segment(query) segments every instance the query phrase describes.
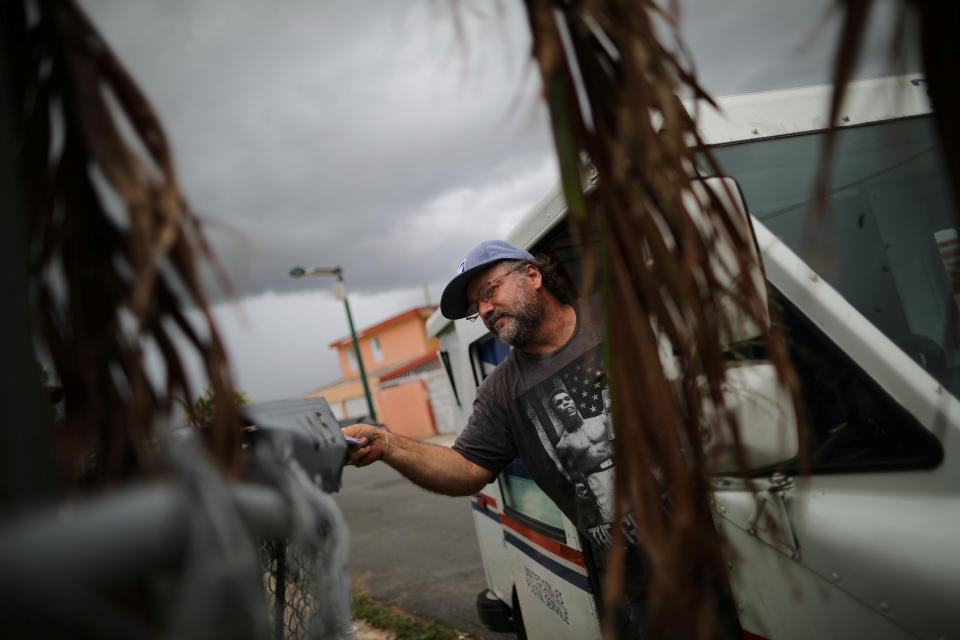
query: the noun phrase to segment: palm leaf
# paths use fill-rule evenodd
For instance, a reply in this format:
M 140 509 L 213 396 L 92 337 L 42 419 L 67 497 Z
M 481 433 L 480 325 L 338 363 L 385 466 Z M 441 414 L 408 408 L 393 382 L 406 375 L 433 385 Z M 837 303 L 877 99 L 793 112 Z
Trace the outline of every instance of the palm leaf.
M 598 263 L 602 275 L 615 421 L 620 444 L 617 449 L 617 513 L 632 513 L 652 566 L 650 631 L 675 637 L 706 637 L 716 632 L 716 597 L 725 585 L 722 543 L 714 534 L 707 504 L 710 461 L 704 456 L 697 433 L 705 403 L 725 411 L 721 386 L 725 369 L 723 298 L 732 295 L 758 324 L 763 312 L 761 300 L 748 277 L 726 291 L 709 266 L 713 247 L 682 202 L 691 191 L 695 153 L 701 152 L 714 173 L 721 173 L 703 148 L 692 121 L 674 96 L 682 94 L 712 104 L 698 84 L 673 18 L 678 2 L 670 3 L 669 11 L 648 0 L 561 2 L 526 0 L 536 59 L 543 75 L 565 193 L 571 203 L 569 220 L 580 238 L 591 238 L 594 227 L 600 230 L 600 255 L 595 257 L 591 243 L 584 243 L 587 283 Z M 954 116 L 960 106 L 955 70 L 960 51 L 955 34 L 960 22 L 960 5 L 932 0 L 903 0 L 903 6 L 919 12 L 925 69 L 954 195 L 960 203 L 960 126 Z M 845 85 L 850 80 L 873 0 L 847 0 L 842 4 L 845 14 L 834 67 L 835 90 L 831 105 L 831 123 L 837 123 Z M 785 343 L 773 321 L 763 336 L 768 356 L 801 413 L 797 381 L 789 362 Z M 736 223 L 712 195 L 705 211 L 709 228 L 728 231 L 743 270 L 749 241 L 733 231 Z M 666 379 L 656 347 L 665 336 L 684 374 L 678 386 Z M 596 166 L 600 176 L 595 198 L 581 199 L 579 181 L 586 162 Z M 832 132 L 824 145 L 815 199 L 822 205 L 834 142 Z M 612 611 L 624 577 L 611 570 L 606 591 L 608 611 Z M 613 545 L 609 566 L 619 566 L 623 548 Z M 737 426 L 729 420 L 737 453 L 743 469 Z M 668 37 L 677 46 L 670 50 L 663 44 Z M 801 453 L 806 434 L 800 431 Z
M 186 343 L 201 356 L 214 393 L 220 397 L 233 397 L 224 348 L 215 327 L 198 272 L 199 260 L 215 264 L 202 235 L 200 226 L 181 194 L 169 145 L 151 105 L 82 11 L 71 1 L 5 2 L 4 36 L 15 71 L 14 84 L 22 143 L 20 162 L 28 230 L 31 297 L 38 343 L 49 355 L 63 387 L 65 408 L 64 428 L 75 448 L 66 452 L 68 482 L 102 483 L 122 478 L 152 463 L 155 420 L 172 408 L 174 395 L 192 396 L 178 343 Z M 226 472 L 237 472 L 241 442 L 233 403 L 217 404 L 210 447 Z M 151 382 L 144 353 L 150 344 L 157 348 L 166 378 Z M 204 320 L 197 325 L 187 320 L 182 309 L 198 307 Z
M 960 3 L 935 0 L 900 0 L 901 18 L 912 11 L 918 19 L 919 33 L 915 34 L 921 46 L 923 71 L 932 105 L 948 180 L 956 208 L 960 212 L 960 123 L 956 116 L 960 111 L 960 83 L 957 76 L 957 63 L 960 58 L 960 40 L 956 37 L 960 24 Z M 830 172 L 830 160 L 846 88 L 858 60 L 859 50 L 875 0 L 845 0 L 840 4 L 843 11 L 843 24 L 833 67 L 833 83 L 835 87 L 830 106 L 830 121 L 832 127 L 828 134 L 823 148 L 816 188 L 816 194 L 821 205 L 827 187 L 826 182 Z M 895 33 L 891 34 L 891 52 L 898 53 L 905 36 L 903 32 L 906 21 L 901 20 Z
M 618 518 L 629 513 L 651 565 L 650 633 L 678 637 L 707 637 L 716 630 L 717 597 L 726 590 L 725 561 L 708 506 L 710 462 L 700 445 L 699 425 L 703 423 L 705 403 L 725 412 L 722 388 L 727 358 L 721 337 L 729 328 L 720 310 L 724 296 L 738 300 L 758 326 L 765 326 L 763 300 L 750 278 L 738 279 L 732 290 L 711 267 L 715 230 L 726 230 L 742 273 L 747 273 L 751 238 L 735 231 L 739 223 L 712 192 L 704 203 L 707 230 L 685 203 L 696 190 L 693 166 L 702 146 L 693 122 L 676 96 L 684 92 L 710 106 L 713 102 L 697 83 L 692 68 L 662 44 L 654 24 L 666 25 L 680 41 L 672 15 L 650 1 L 569 3 L 527 0 L 535 54 L 543 76 L 564 187 L 571 213 L 568 219 L 579 238 L 591 238 L 599 228 L 601 254 L 594 257 L 592 243 L 583 243 L 584 263 L 601 268 L 617 448 L 616 498 Z M 767 330 L 768 352 L 787 388 L 796 389 L 781 337 Z M 677 356 L 682 375 L 677 382 L 667 378 L 659 354 L 664 338 Z M 624 575 L 610 570 L 605 587 L 607 611 L 615 611 Z M 581 177 L 590 163 L 600 173 L 595 197 L 583 198 Z M 607 566 L 622 567 L 624 533 L 617 529 Z M 612 636 L 611 616 L 607 616 L 605 633 Z M 740 449 L 736 429 L 731 437 Z

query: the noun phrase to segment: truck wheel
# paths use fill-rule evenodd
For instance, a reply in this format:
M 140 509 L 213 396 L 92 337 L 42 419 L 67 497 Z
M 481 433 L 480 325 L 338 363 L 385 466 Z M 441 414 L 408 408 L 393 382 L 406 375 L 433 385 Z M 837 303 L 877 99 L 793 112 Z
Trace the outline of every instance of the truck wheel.
M 512 596 L 512 615 L 515 635 L 517 636 L 518 640 L 527 640 L 527 636 L 519 603 L 516 590 L 514 590 Z

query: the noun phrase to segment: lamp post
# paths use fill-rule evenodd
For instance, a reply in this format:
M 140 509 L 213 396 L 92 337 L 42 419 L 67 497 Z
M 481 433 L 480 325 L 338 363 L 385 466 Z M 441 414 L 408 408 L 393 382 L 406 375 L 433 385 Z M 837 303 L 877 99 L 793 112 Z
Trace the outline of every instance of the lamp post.
M 355 331 L 341 268 L 337 266 L 333 268 L 311 268 L 307 269 L 301 266 L 297 266 L 288 271 L 291 277 L 298 278 L 308 275 L 331 275 L 336 276 L 337 280 L 333 288 L 336 298 L 344 303 L 350 334 L 352 339 L 360 376 L 365 394 L 370 420 L 376 423 L 376 415 L 362 358 L 358 339 Z

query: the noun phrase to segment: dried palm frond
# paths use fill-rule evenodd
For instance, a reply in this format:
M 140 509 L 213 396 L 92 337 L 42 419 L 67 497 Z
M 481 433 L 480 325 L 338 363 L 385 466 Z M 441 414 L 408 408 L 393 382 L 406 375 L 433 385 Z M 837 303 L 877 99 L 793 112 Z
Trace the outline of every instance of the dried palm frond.
M 31 295 L 39 344 L 48 352 L 63 388 L 65 406 L 64 437 L 75 445 L 66 455 L 72 466 L 86 461 L 85 479 L 97 483 L 116 480 L 150 464 L 152 431 L 158 415 L 169 410 L 175 393 L 189 398 L 188 379 L 175 336 L 178 331 L 201 356 L 214 393 L 219 397 L 234 396 L 225 354 L 201 286 L 198 259 L 214 263 L 197 220 L 187 206 L 179 188 L 168 143 L 153 109 L 101 36 L 73 1 L 4 2 L 3 19 L 5 54 L 12 62 L 21 141 L 20 165 L 27 216 Z M 212 432 L 211 449 L 225 470 L 236 472 L 241 448 L 234 404 L 218 403 Z M 152 383 L 144 354 L 147 344 L 158 350 L 166 379 Z M 195 305 L 204 319 L 195 326 L 183 311 Z
M 616 500 L 618 517 L 630 513 L 651 566 L 649 630 L 653 637 L 710 637 L 718 632 L 717 601 L 726 588 L 725 561 L 708 506 L 711 461 L 702 448 L 699 429 L 709 405 L 731 417 L 725 406 L 722 387 L 727 364 L 723 336 L 730 328 L 721 308 L 724 298 L 737 300 L 752 320 L 763 328 L 767 352 L 786 388 L 796 397 L 796 385 L 783 340 L 764 322 L 765 300 L 751 277 L 727 281 L 711 265 L 717 232 L 728 236 L 741 273 L 748 273 L 751 237 L 738 232 L 737 216 L 720 203 L 722 194 L 707 192 L 701 217 L 686 204 L 697 191 L 695 165 L 698 153 L 719 173 L 706 154 L 693 123 L 677 96 L 684 93 L 709 105 L 713 102 L 698 84 L 683 48 L 665 45 L 661 33 L 680 41 L 673 13 L 648 0 L 563 2 L 546 0 L 526 0 L 536 58 L 542 73 L 572 230 L 586 240 L 599 228 L 600 252 L 594 256 L 591 242 L 582 242 L 587 282 L 600 270 L 616 435 Z M 607 575 L 604 595 L 608 611 L 614 611 L 624 575 L 611 569 Z M 589 164 L 600 174 L 595 197 L 583 196 L 581 179 Z M 659 355 L 665 340 L 682 374 L 669 380 Z M 623 532 L 617 531 L 620 540 L 611 546 L 608 567 L 622 567 Z M 730 435 L 744 468 L 736 428 Z M 605 635 L 614 633 L 607 615 Z
M 905 39 L 905 25 L 910 24 L 906 18 L 909 12 L 915 13 L 919 30 L 916 35 L 921 47 L 923 72 L 934 112 L 933 117 L 936 124 L 948 180 L 956 207 L 960 212 L 960 120 L 956 117 L 960 110 L 960 81 L 957 74 L 957 64 L 960 59 L 960 40 L 956 37 L 960 26 L 960 3 L 937 0 L 899 0 L 900 15 L 895 32 L 890 34 L 891 50 L 896 55 Z M 833 77 L 834 90 L 831 101 L 829 121 L 833 127 L 829 130 L 822 150 L 816 192 L 821 203 L 826 192 L 836 128 L 839 122 L 846 87 L 853 75 L 859 56 L 860 47 L 876 0 L 845 0 L 839 4 L 843 12 L 843 23 L 834 62 Z

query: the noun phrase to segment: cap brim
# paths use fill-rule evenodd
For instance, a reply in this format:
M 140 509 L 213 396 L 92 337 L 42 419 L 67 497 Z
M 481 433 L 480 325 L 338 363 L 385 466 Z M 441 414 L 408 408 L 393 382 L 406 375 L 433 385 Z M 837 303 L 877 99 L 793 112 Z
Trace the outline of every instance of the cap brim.
M 475 266 L 457 275 L 449 282 L 442 293 L 440 307 L 442 315 L 451 320 L 461 319 L 466 316 L 468 304 L 466 297 L 466 290 L 471 280 L 476 274 L 490 266 L 493 262 Z

